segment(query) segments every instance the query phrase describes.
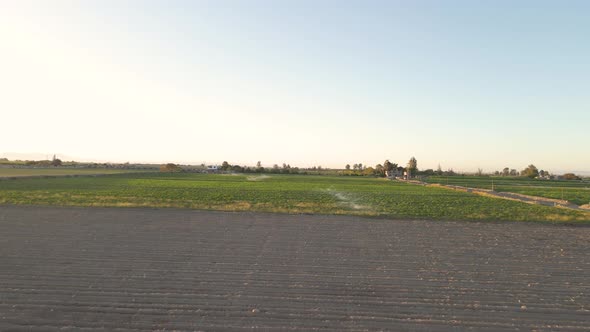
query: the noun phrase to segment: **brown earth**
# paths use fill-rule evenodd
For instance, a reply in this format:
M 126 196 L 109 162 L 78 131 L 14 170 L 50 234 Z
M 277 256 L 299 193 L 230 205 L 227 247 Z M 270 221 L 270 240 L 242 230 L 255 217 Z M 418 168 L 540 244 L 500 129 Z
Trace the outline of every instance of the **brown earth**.
M 179 210 L 0 206 L 0 331 L 21 331 L 86 330 L 90 331 L 139 330 L 306 330 L 336 331 L 397 330 L 434 331 L 476 330 L 481 331 L 523 330 L 530 331 L 587 331 L 590 326 L 590 227 L 525 223 L 406 221 L 378 220 L 353 217 L 210 212 Z

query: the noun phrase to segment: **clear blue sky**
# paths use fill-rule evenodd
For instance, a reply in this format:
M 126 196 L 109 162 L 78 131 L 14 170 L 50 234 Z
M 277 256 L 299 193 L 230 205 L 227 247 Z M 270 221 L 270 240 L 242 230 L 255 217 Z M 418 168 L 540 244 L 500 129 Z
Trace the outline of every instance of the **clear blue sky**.
M 260 159 L 265 165 L 284 162 L 300 166 L 317 165 L 337 167 L 360 162 L 373 165 L 387 159 L 404 164 L 414 155 L 420 168 L 451 168 L 472 171 L 479 167 L 489 172 L 507 166 L 520 169 L 531 163 L 551 171 L 577 170 L 590 171 L 590 91 L 590 1 L 145 1 L 48 1 L 30 2 L 14 0 L 0 3 L 0 69 L 1 109 L 4 128 L 0 132 L 0 154 L 8 152 L 63 154 L 78 158 L 116 161 L 229 162 L 253 165 Z

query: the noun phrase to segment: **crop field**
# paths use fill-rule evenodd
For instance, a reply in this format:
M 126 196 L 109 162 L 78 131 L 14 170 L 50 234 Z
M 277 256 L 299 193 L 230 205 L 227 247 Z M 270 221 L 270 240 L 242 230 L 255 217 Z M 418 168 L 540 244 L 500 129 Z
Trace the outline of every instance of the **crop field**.
M 284 175 L 231 175 L 146 173 L 142 174 L 122 174 L 99 177 L 52 178 L 32 178 L 0 181 L 0 204 L 124 207 L 166 207 L 211 210 L 353 215 L 393 218 L 452 220 L 503 220 L 526 221 L 590 221 L 590 212 L 576 211 L 491 198 L 441 188 L 420 186 L 374 178 L 352 177 Z
M 425 182 L 432 183 L 447 184 L 475 188 L 492 189 L 492 183 L 495 191 L 504 192 L 509 192 L 555 199 L 563 199 L 578 205 L 590 204 L 590 181 L 586 180 L 582 181 L 546 180 L 531 179 L 518 177 L 487 177 L 459 176 L 445 177 L 434 176 L 428 178 Z
M 115 174 L 135 172 L 141 172 L 141 170 L 110 169 L 104 168 L 14 168 L 0 167 L 0 177 L 16 177 L 39 176 L 52 176 L 75 175 L 82 175 Z

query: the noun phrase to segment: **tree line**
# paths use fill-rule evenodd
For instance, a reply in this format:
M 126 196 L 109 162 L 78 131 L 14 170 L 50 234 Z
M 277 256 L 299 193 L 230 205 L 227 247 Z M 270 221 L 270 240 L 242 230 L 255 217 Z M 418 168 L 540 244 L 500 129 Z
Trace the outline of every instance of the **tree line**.
M 292 174 L 312 174 L 352 176 L 399 177 L 412 178 L 418 176 L 446 176 L 467 175 L 457 173 L 452 169 L 442 170 L 440 163 L 436 170 L 430 169 L 418 170 L 418 163 L 415 157 L 411 157 L 405 166 L 392 162 L 388 159 L 381 164 L 371 166 L 361 163 L 346 164 L 344 169 L 333 169 L 316 166 L 306 168 L 294 167 L 286 163 L 280 165 L 274 164 L 270 167 L 263 167 L 261 161 L 257 162 L 256 166 L 243 166 L 225 161 L 215 169 L 222 172 L 247 173 Z M 197 166 L 169 163 L 158 166 L 153 164 L 107 163 L 84 163 L 72 161 L 64 162 L 55 156 L 50 160 L 41 160 L 11 161 L 6 158 L 0 158 L 0 164 L 5 165 L 32 167 L 56 167 L 101 168 L 144 169 L 158 169 L 162 172 L 204 172 L 208 170 L 204 164 Z M 530 164 L 524 169 L 519 171 L 514 168 L 505 167 L 501 170 L 497 170 L 492 173 L 486 173 L 479 167 L 476 172 L 471 174 L 478 176 L 506 176 L 515 177 L 519 176 L 531 178 L 548 179 L 581 180 L 581 177 L 573 173 L 566 173 L 562 175 L 556 175 Z
M 493 175 L 500 176 L 521 176 L 530 178 L 553 179 L 578 180 L 582 179 L 573 173 L 566 173 L 560 176 L 554 175 L 549 172 L 542 169 L 538 169 L 535 165 L 531 164 L 523 170 L 519 172 L 514 169 L 510 169 L 506 167 L 501 171 L 495 171 Z

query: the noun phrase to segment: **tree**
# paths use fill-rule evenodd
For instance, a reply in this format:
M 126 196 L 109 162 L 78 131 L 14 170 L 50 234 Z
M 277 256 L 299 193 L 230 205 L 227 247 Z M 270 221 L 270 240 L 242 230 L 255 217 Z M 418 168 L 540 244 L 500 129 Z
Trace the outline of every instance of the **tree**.
M 480 168 L 478 168 L 476 174 L 478 176 L 483 176 L 483 170 Z
M 357 170 L 359 166 L 359 165 L 355 163 L 353 166 L 353 170 Z
M 60 159 L 56 158 L 56 156 L 54 153 L 51 163 L 51 165 L 55 167 L 60 166 L 62 165 L 62 161 Z
M 351 167 L 350 164 L 346 164 L 345 168 L 346 170 L 350 170 Z
M 436 172 L 436 174 L 440 176 L 444 174 L 443 173 L 440 163 L 439 162 Z
M 227 171 L 231 169 L 231 166 L 227 161 L 223 161 L 222 166 L 221 164 L 220 170 L 225 171 Z
M 167 164 L 160 166 L 160 172 L 182 172 L 183 170 L 181 167 L 173 163 L 167 163 Z
M 386 160 L 383 165 L 383 169 L 385 173 L 386 171 L 388 175 L 392 175 L 391 174 L 394 170 L 395 167 L 393 163 L 392 163 L 388 160 Z
M 381 164 L 377 164 L 375 167 L 374 175 L 380 176 L 384 176 L 384 172 L 385 174 L 384 168 Z
M 291 166 L 289 164 L 283 163 L 281 173 L 285 173 L 286 174 L 291 172 Z
M 411 157 L 407 165 L 408 176 L 413 177 L 416 173 L 418 169 L 417 166 L 417 161 L 415 157 Z
M 564 179 L 569 180 L 581 180 L 581 178 L 577 176 L 573 173 L 565 173 L 563 176 Z
M 455 176 L 456 174 L 452 168 L 449 169 L 443 173 L 443 175 L 448 176 Z
M 518 176 L 518 171 L 517 173 L 516 169 L 511 169 L 509 175 L 512 176 Z
M 502 171 L 502 176 L 509 176 L 510 174 L 510 169 L 507 167 L 505 167 Z
M 365 168 L 362 172 L 363 175 L 373 175 L 375 173 L 375 169 L 372 167 L 369 167 Z
M 534 178 L 538 176 L 539 174 L 539 172 L 537 168 L 532 164 L 531 164 L 521 172 L 521 175 L 524 176 L 531 178 Z
M 433 176 L 435 173 L 436 172 L 432 169 L 428 169 L 424 170 L 420 172 L 418 172 L 422 175 L 429 176 Z

